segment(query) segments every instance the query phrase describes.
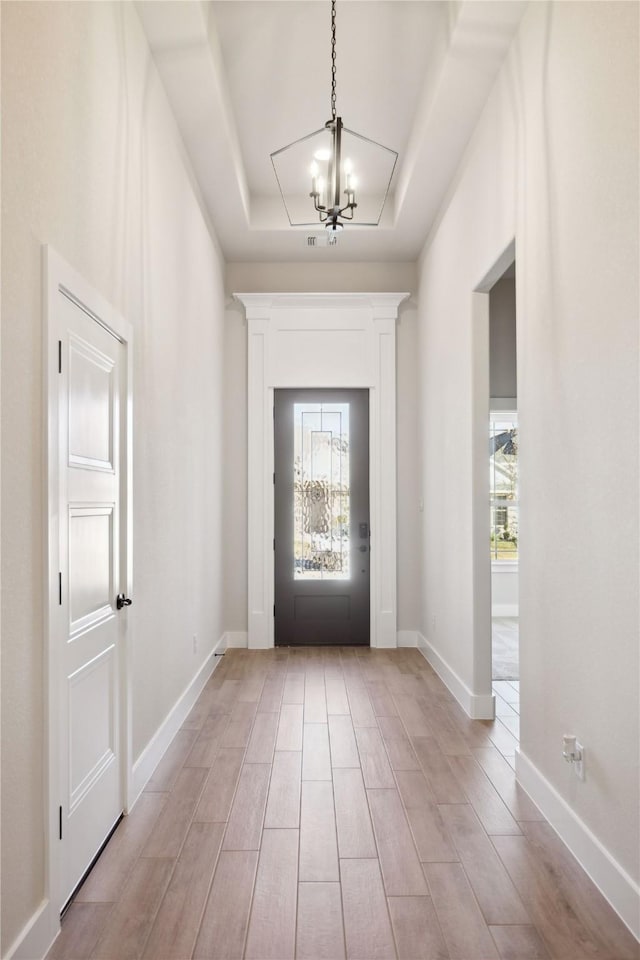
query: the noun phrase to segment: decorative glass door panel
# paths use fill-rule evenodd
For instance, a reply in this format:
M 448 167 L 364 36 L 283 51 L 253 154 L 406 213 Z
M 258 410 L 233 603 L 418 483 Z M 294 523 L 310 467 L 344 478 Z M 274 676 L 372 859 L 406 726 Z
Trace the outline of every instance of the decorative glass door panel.
M 370 565 L 369 494 L 368 390 L 309 390 L 275 390 L 275 640 L 277 645 L 369 643 L 369 569 Z
M 349 408 L 349 403 L 294 403 L 294 577 L 301 580 L 320 579 L 349 579 L 350 569 Z

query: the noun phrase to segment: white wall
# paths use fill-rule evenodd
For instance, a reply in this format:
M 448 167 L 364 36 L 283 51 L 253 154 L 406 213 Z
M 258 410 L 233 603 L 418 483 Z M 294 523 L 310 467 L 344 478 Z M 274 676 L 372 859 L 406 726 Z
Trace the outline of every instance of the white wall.
M 129 319 L 135 329 L 134 502 L 134 623 L 133 732 L 134 756 L 140 753 L 222 633 L 221 570 L 223 287 L 221 259 L 194 192 L 175 127 L 133 6 L 119 3 L 3 3 L 2 8 L 2 275 L 2 662 L 2 901 L 4 953 L 45 896 L 43 828 L 43 474 L 41 242 L 48 242 Z M 197 656 L 192 653 L 192 634 L 200 638 Z
M 247 333 L 243 307 L 232 301 L 227 307 L 225 345 L 225 482 L 224 539 L 230 550 L 230 561 L 225 568 L 225 625 L 229 631 L 247 631 L 247 398 L 246 375 Z M 420 582 L 418 536 L 419 462 L 415 436 L 417 409 L 416 307 L 408 301 L 400 307 L 397 329 L 397 461 L 398 487 L 397 543 L 398 555 L 398 630 L 415 630 L 418 621 Z M 228 296 L 234 292 L 413 292 L 416 287 L 415 264 L 391 263 L 232 263 L 227 265 L 226 286 Z
M 424 588 L 421 628 L 439 654 L 471 688 L 474 675 L 472 636 L 471 294 L 515 236 L 518 271 L 518 394 L 521 434 L 521 560 L 520 564 L 521 746 L 527 757 L 625 870 L 638 879 L 638 368 L 638 4 L 531 3 L 421 261 L 419 325 L 424 517 L 422 529 Z M 587 780 L 579 783 L 561 757 L 562 733 L 574 731 L 587 747 Z
M 515 278 L 502 278 L 492 288 L 489 295 L 490 319 L 489 323 L 490 339 L 490 398 L 517 398 L 517 379 L 516 320 L 516 295 Z

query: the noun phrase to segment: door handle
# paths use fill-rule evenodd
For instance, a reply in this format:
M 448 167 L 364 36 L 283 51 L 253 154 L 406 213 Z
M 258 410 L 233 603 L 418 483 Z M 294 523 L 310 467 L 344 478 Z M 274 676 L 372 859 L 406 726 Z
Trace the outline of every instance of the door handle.
M 126 606 L 132 606 L 132 600 L 126 597 L 124 593 L 120 593 L 122 594 L 117 595 L 116 602 L 117 609 L 119 610 Z

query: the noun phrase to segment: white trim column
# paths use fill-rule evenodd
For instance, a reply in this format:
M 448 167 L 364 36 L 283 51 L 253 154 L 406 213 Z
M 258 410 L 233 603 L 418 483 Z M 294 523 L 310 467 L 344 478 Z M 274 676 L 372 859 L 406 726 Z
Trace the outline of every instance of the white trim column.
M 408 293 L 308 294 L 238 294 L 233 295 L 244 305 L 248 324 L 248 647 L 258 649 L 274 646 L 274 561 L 272 545 L 274 533 L 273 471 L 274 467 L 273 390 L 279 388 L 314 387 L 367 388 L 370 392 L 370 468 L 372 577 L 371 584 L 371 647 L 396 647 L 396 439 L 395 326 L 400 303 L 408 297 Z
M 273 504 L 269 505 L 269 494 L 273 500 L 273 441 L 273 393 L 266 385 L 269 320 L 269 307 L 257 302 L 245 306 L 248 325 L 248 619 L 248 646 L 255 649 L 272 647 L 274 643 L 273 609 L 274 586 L 268 582 L 266 553 L 274 535 Z
M 375 409 L 376 432 L 371 434 L 371 498 L 373 507 L 371 512 L 372 542 L 379 546 L 372 553 L 373 578 L 377 588 L 377 605 L 372 611 L 372 647 L 397 647 L 397 608 L 396 603 L 397 583 L 396 434 L 396 329 L 397 305 L 386 301 L 375 305 L 373 320 L 376 336 L 378 369 L 377 374 L 378 386 L 372 389 L 372 404 Z

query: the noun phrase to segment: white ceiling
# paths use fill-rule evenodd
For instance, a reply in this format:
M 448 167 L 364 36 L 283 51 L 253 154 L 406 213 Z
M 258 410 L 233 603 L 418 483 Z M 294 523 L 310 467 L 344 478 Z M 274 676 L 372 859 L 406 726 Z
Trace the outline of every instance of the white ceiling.
M 514 0 L 337 0 L 337 106 L 346 126 L 400 153 L 381 223 L 378 227 L 346 227 L 334 248 L 308 248 L 307 237 L 314 230 L 289 226 L 270 159 L 271 152 L 323 126 L 330 115 L 330 0 L 139 0 L 137 7 L 206 204 L 227 261 L 414 260 L 419 253 L 456 170 L 527 3 Z

